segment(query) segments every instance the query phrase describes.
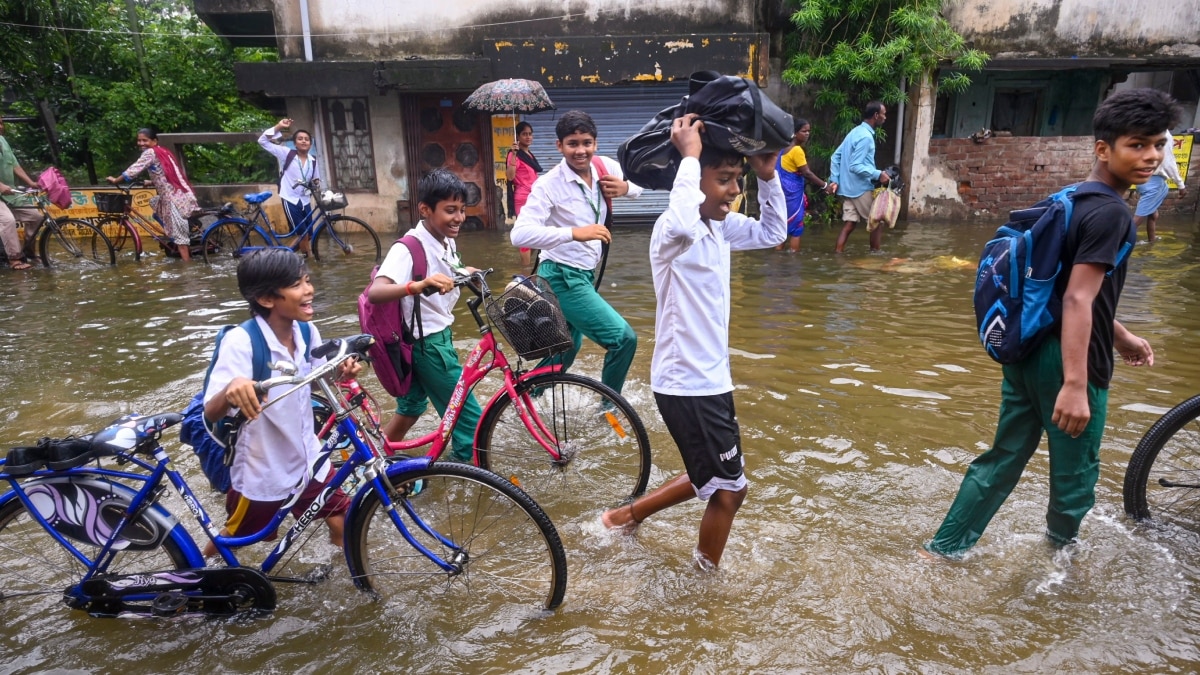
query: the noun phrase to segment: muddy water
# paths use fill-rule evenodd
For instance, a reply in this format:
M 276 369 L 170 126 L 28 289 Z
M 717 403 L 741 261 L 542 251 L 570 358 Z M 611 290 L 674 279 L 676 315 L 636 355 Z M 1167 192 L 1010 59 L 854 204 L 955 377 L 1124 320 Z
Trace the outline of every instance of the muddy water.
M 887 235 L 883 255 L 867 255 L 864 232 L 853 235 L 847 256 L 831 254 L 835 232 L 817 227 L 805 235 L 801 254 L 758 252 L 734 255 L 733 370 L 752 491 L 736 522 L 720 574 L 701 576 L 690 562 L 701 505 L 683 505 L 645 523 L 635 538 L 605 536 L 595 523 L 600 508 L 555 518 L 569 547 L 570 579 L 566 605 L 550 616 L 458 623 L 446 608 L 395 613 L 356 594 L 342 565 L 322 586 L 280 588 L 280 608 L 273 617 L 249 621 L 105 621 L 58 608 L 31 630 L 0 632 L 0 671 L 29 672 L 58 668 L 102 672 L 317 671 L 332 666 L 364 672 L 1159 672 L 1193 670 L 1200 661 L 1200 549 L 1135 528 L 1121 513 L 1121 483 L 1125 465 L 1140 436 L 1166 408 L 1200 391 L 1200 246 L 1191 220 L 1160 224 L 1161 242 L 1136 248 L 1120 314 L 1132 330 L 1150 339 L 1157 353 L 1154 369 L 1119 368 L 1114 379 L 1096 508 L 1084 523 L 1080 544 L 1057 553 L 1042 538 L 1048 467 L 1041 452 L 968 560 L 957 564 L 922 564 L 913 552 L 937 528 L 968 462 L 988 445 L 996 420 L 1000 373 L 975 342 L 969 306 L 972 258 L 995 224 L 908 224 Z M 198 386 L 215 327 L 244 318 L 231 264 L 186 266 L 158 259 L 101 270 L 4 274 L 0 301 L 0 444 L 93 430 L 126 411 L 179 410 Z M 648 230 L 619 231 L 603 292 L 629 319 L 642 340 L 625 393 L 651 429 L 656 484 L 683 467 L 654 407 L 649 381 L 654 306 L 646 253 Z M 354 298 L 367 278 L 363 266 L 313 264 L 319 323 L 325 335 L 355 332 Z M 459 241 L 466 262 L 515 274 L 517 255 L 496 233 L 465 233 Z M 589 345 L 578 369 L 598 377 L 602 354 Z M 464 313 L 456 338 L 465 350 L 473 337 Z

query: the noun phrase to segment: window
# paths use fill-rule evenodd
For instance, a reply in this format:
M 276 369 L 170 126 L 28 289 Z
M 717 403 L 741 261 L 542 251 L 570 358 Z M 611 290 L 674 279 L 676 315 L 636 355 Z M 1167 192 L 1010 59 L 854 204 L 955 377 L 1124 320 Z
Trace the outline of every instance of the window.
M 990 128 L 994 131 L 1008 131 L 1014 136 L 1034 136 L 1040 134 L 1040 120 L 1043 98 L 1043 90 L 1030 88 L 996 88 L 994 95 Z
M 377 188 L 376 182 L 372 139 L 370 130 L 368 101 L 364 98 L 338 98 L 324 100 L 331 150 L 330 165 L 332 169 L 334 183 L 339 189 L 375 192 Z

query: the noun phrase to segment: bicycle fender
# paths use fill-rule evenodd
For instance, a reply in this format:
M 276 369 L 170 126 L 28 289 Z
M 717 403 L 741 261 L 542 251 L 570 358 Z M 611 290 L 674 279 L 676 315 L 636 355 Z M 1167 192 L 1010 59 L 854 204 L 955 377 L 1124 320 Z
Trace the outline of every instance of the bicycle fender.
M 389 462 L 385 475 L 390 479 L 397 478 L 408 472 L 427 469 L 434 461 L 426 455 L 419 457 L 409 457 Z M 359 489 L 355 493 L 346 515 L 346 523 L 354 522 L 354 518 L 361 506 L 362 501 L 369 490 L 365 489 Z
M 64 538 L 101 546 L 111 533 L 111 529 L 138 493 L 124 484 L 113 482 L 102 477 L 83 473 L 72 473 L 63 475 L 44 476 L 21 482 L 21 488 L 25 495 L 27 506 L 36 509 L 39 515 L 54 526 L 55 531 Z M 132 533 L 143 535 L 136 539 L 123 539 L 115 543 L 117 547 L 133 550 L 146 550 L 156 548 L 168 538 L 174 540 L 187 557 L 189 566 L 203 567 L 205 563 L 199 548 L 185 528 L 161 504 L 154 504 L 143 512 L 145 526 Z M 0 496 L 0 507 L 20 497 L 14 490 Z

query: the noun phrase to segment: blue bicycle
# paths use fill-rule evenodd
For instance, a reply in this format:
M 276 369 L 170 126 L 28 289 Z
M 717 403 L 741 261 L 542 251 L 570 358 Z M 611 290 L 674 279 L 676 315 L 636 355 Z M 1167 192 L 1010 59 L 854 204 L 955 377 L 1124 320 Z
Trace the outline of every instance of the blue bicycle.
M 344 545 L 346 562 L 355 586 L 401 606 L 428 613 L 438 606 L 468 620 L 477 600 L 481 619 L 499 608 L 535 612 L 557 608 L 563 599 L 567 578 L 565 555 L 558 533 L 545 513 L 518 487 L 494 474 L 471 465 L 433 462 L 428 457 L 385 459 L 351 413 L 355 403 L 339 394 L 332 380 L 342 361 L 364 358 L 372 337 L 363 335 L 327 342 L 311 352 L 330 359 L 306 377 L 286 375 L 259 382 L 260 392 L 285 384 L 307 396 L 314 383 L 330 403 L 338 421 L 312 470 L 315 475 L 336 447 L 350 443 L 350 456 L 310 508 L 287 530 L 257 567 L 242 566 L 233 548 L 264 541 L 284 519 L 302 484 L 263 531 L 242 537 L 222 536 L 160 443 L 163 432 L 183 419 L 176 413 L 127 416 L 91 436 L 53 441 L 44 438 L 37 447 L 13 448 L 0 466 L 0 476 L 12 489 L 0 496 L 0 598 L 7 630 L 19 631 L 59 601 L 96 616 L 171 616 L 184 613 L 227 615 L 245 611 L 268 612 L 276 608 L 276 582 L 318 583 L 326 570 L 303 577 L 270 576 L 328 500 L 342 484 L 358 483 L 347 514 Z M 159 501 L 170 484 L 216 548 L 222 563 L 208 566 L 194 538 Z M 273 369 L 294 373 L 292 364 L 275 363 Z
M 308 182 L 297 182 L 295 186 L 305 188 L 310 195 L 317 195 L 316 209 L 293 229 L 285 232 L 278 232 L 261 206 L 274 195 L 269 191 L 243 195 L 250 210 L 248 216 L 228 216 L 220 219 L 207 228 L 200 243 L 207 263 L 223 255 L 239 256 L 253 249 L 267 247 L 287 247 L 298 251 L 311 235 L 311 249 L 316 260 L 333 260 L 339 257 L 358 256 L 371 260 L 378 264 L 382 258 L 382 249 L 379 237 L 372 227 L 360 219 L 333 212 L 346 206 L 347 202 L 342 193 L 319 193 L 319 182 L 315 179 Z

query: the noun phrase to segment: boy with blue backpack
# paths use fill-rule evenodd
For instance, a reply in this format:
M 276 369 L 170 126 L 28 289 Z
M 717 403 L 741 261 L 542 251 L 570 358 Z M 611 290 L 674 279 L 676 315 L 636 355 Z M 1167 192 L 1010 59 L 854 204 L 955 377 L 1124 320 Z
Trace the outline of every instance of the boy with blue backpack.
M 314 290 L 305 264 L 298 254 L 280 247 L 254 251 L 239 262 L 237 273 L 239 290 L 248 303 L 253 320 L 228 330 L 218 344 L 206 381 L 204 396 L 204 421 L 212 429 L 225 417 L 240 410 L 248 419 L 239 432 L 230 471 L 231 486 L 225 497 L 228 520 L 222 534 L 249 535 L 262 530 L 296 488 L 307 480 L 302 494 L 290 511 L 298 517 L 316 498 L 333 475 L 328 462 L 314 466 L 322 446 L 315 434 L 310 397 L 300 393 L 284 396 L 286 388 L 272 389 L 262 401 L 254 386 L 262 373 L 255 373 L 255 362 L 261 360 L 262 345 L 267 346 L 267 362 L 285 361 L 295 364 L 298 376 L 305 376 L 325 360 L 310 358 L 311 348 L 321 342 L 318 330 L 312 323 Z M 350 500 L 339 489 L 316 517 L 325 519 L 334 545 L 343 544 L 344 516 Z M 361 370 L 360 363 L 344 366 L 341 377 L 355 377 Z M 210 542 L 204 555 L 216 552 Z M 267 378 L 279 374 L 268 371 Z
M 1093 118 L 1095 165 L 1084 183 L 1068 197 L 1072 204 L 1061 240 L 1060 271 L 1054 279 L 1050 305 L 1058 318 L 1029 342 L 1028 354 L 1004 365 L 999 421 L 993 446 L 970 464 L 958 493 L 937 533 L 921 552 L 926 557 L 960 558 L 974 545 L 1018 481 L 1045 433 L 1049 438 L 1050 498 L 1047 513 L 1047 537 L 1060 547 L 1076 539 L 1082 519 L 1095 503 L 1094 489 L 1099 473 L 1099 448 L 1105 424 L 1108 390 L 1114 366 L 1114 347 L 1128 366 L 1153 366 L 1153 351 L 1147 341 L 1133 334 L 1114 318 L 1127 270 L 1126 253 L 1137 237 L 1131 215 L 1120 194 L 1131 185 L 1145 183 L 1165 157 L 1165 129 L 1174 125 L 1180 110 L 1166 93 L 1146 88 L 1118 92 L 1100 104 Z M 993 284 L 1018 282 L 992 275 Z M 980 266 L 981 279 L 986 275 L 986 255 Z M 988 324 L 979 327 L 986 343 Z M 1014 276 L 1029 271 L 1017 265 Z

